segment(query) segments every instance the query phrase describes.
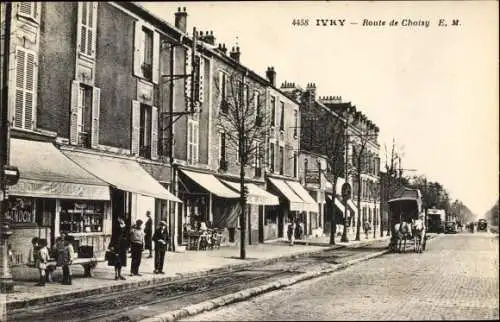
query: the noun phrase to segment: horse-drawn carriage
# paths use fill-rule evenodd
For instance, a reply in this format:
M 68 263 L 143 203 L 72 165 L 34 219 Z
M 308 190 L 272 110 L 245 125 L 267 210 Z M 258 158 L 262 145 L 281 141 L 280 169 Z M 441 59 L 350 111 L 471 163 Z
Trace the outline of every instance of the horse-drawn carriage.
M 426 239 L 425 221 L 426 223 L 425 213 L 422 209 L 422 198 L 420 190 L 405 187 L 395 193 L 392 198 L 388 201 L 390 221 L 392 229 L 391 239 L 389 247 L 392 251 L 402 252 L 406 252 L 406 244 L 408 240 L 413 242 L 415 252 L 421 253 L 425 249 L 426 243 Z

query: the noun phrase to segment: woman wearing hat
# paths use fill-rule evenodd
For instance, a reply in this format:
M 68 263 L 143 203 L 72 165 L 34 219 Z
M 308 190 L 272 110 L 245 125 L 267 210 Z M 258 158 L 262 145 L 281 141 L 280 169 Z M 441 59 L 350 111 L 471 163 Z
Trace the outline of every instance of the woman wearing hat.
M 160 221 L 160 227 L 156 229 L 152 238 L 155 243 L 155 267 L 154 274 L 164 274 L 163 270 L 165 255 L 168 245 L 169 240 L 169 236 L 167 228 L 167 225 L 165 221 Z
M 110 251 L 112 256 L 108 260 L 108 266 L 115 266 L 115 280 L 122 279 L 120 280 L 125 280 L 121 273 L 121 268 L 125 266 L 127 261 L 128 240 L 128 236 L 125 221 L 121 218 L 118 219 L 119 229 L 117 232 L 112 234 L 112 238 L 109 247 L 108 247 Z

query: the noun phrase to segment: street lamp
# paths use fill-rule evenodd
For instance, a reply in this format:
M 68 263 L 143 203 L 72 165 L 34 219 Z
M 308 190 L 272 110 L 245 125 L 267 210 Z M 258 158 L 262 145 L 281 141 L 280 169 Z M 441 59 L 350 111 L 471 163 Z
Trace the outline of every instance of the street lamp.
M 373 237 L 375 240 L 376 236 L 375 222 L 376 220 L 376 208 L 377 198 L 379 191 L 379 187 L 378 183 L 374 183 L 372 187 L 372 192 L 374 204 L 373 217 L 374 224 L 373 231 Z M 381 226 L 381 220 L 378 220 L 379 225 Z M 382 230 L 380 227 L 380 231 L 382 231 Z M 380 212 L 379 210 L 379 214 L 380 216 Z

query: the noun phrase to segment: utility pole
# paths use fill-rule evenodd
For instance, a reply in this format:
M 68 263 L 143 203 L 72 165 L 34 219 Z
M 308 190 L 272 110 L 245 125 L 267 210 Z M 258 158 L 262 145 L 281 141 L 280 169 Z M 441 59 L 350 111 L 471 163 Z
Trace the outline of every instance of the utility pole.
M 10 126 L 9 122 L 8 101 L 8 78 L 10 51 L 11 21 L 12 11 L 12 2 L 5 2 L 5 23 L 3 53 L 3 72 L 0 111 L 0 292 L 3 293 L 13 292 L 14 286 L 9 266 L 8 245 L 8 238 L 12 233 L 9 228 L 9 219 L 7 215 L 7 186 L 8 182 L 7 175 L 9 159 Z

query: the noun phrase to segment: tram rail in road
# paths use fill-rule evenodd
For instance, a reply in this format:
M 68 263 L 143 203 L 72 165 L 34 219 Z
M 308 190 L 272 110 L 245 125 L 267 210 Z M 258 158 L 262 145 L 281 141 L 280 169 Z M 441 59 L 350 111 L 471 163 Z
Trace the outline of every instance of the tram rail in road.
M 383 241 L 369 246 L 353 248 L 347 247 L 326 250 L 318 254 L 312 254 L 305 257 L 287 260 L 270 264 L 259 265 L 226 272 L 210 274 L 206 276 L 167 282 L 138 289 L 92 296 L 61 302 L 8 311 L 8 319 L 12 321 L 52 321 L 56 320 L 73 321 L 136 321 L 153 316 L 168 310 L 174 310 L 229 294 L 296 276 L 310 271 L 341 266 L 346 263 L 386 249 L 387 241 Z

